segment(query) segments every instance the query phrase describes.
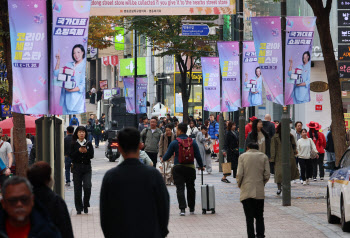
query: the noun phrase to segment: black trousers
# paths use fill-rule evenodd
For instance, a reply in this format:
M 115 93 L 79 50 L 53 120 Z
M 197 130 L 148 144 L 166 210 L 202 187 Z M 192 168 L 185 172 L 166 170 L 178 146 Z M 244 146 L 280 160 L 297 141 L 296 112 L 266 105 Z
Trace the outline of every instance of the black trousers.
M 270 166 L 270 173 L 272 174 L 276 173 L 274 171 L 275 163 L 273 162 L 269 162 Z
M 77 164 L 73 164 L 73 174 L 74 192 L 74 196 L 75 206 L 77 211 L 82 211 L 84 207 L 90 207 L 90 203 L 89 203 L 91 195 L 91 190 L 92 184 L 91 180 L 92 176 L 92 172 L 91 165 Z M 82 190 L 84 190 L 84 197 L 82 201 L 82 198 Z
M 173 169 L 173 176 L 174 182 L 176 186 L 177 192 L 177 197 L 179 205 L 179 209 L 184 209 L 187 207 L 186 203 L 185 192 L 185 186 L 186 184 L 187 194 L 187 199 L 188 207 L 191 209 L 189 210 L 194 210 L 195 206 L 195 199 L 196 193 L 195 188 L 196 170 L 192 168 L 180 165 L 176 165 Z
M 312 163 L 311 159 L 305 159 L 299 158 L 299 163 L 301 170 L 301 179 L 304 181 L 306 181 L 306 179 L 310 179 L 312 176 Z
M 251 198 L 247 199 L 242 201 L 242 202 L 246 218 L 246 222 L 247 228 L 248 238 L 256 238 L 254 237 L 260 238 L 265 237 L 264 233 L 265 233 L 264 219 L 263 215 L 264 209 L 264 199 L 256 199 Z M 254 217 L 256 221 L 256 235 L 255 237 L 254 221 Z
M 313 178 L 316 178 L 317 176 L 317 171 L 318 173 L 317 169 L 319 168 L 320 179 L 321 178 L 325 177 L 324 176 L 324 168 L 323 164 L 324 158 L 324 154 L 319 154 L 319 158 L 317 159 L 312 159 L 313 176 Z
M 146 152 L 148 156 L 149 156 L 153 163 L 153 167 L 156 167 L 157 161 L 158 153 L 148 152 Z

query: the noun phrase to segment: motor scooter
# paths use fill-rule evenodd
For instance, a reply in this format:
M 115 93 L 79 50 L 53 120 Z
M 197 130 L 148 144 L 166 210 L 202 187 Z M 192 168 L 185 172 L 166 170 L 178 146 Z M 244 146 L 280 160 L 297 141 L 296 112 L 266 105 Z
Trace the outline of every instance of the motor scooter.
M 114 162 L 120 157 L 120 153 L 118 149 L 118 145 L 117 136 L 118 131 L 112 130 L 114 131 L 109 131 L 107 132 L 108 136 L 108 140 L 107 141 L 105 154 L 107 158 L 108 158 L 110 162 Z

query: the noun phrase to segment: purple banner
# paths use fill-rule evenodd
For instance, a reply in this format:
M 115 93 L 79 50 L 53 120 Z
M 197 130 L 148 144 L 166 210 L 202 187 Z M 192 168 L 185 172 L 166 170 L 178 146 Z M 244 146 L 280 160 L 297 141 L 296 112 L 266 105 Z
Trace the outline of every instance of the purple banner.
M 239 42 L 231 42 L 225 41 L 227 42 L 218 42 L 218 47 L 220 63 L 220 67 L 222 75 L 222 97 L 221 112 L 230 112 L 237 111 L 239 106 L 241 108 L 240 89 L 240 76 L 239 53 Z
M 13 81 L 13 96 L 12 111 L 17 113 L 28 114 L 48 114 L 48 69 L 47 38 L 47 25 L 46 4 L 45 0 L 30 1 L 18 0 L 8 0 L 9 13 L 11 50 Z
M 71 114 L 78 114 L 86 112 L 85 103 L 85 77 L 88 34 L 89 18 L 91 1 L 54 0 L 52 8 L 53 10 L 53 18 L 52 59 L 51 64 L 52 72 L 50 104 L 50 113 L 62 115 Z
M 134 88 L 134 78 L 125 78 L 123 79 L 124 85 L 124 91 L 126 103 L 126 111 L 129 113 L 135 114 L 135 104 L 134 95 L 135 97 Z
M 203 81 L 204 93 L 204 109 L 205 111 L 216 112 L 220 112 L 220 77 L 219 58 L 217 57 L 201 57 L 202 70 L 202 74 L 204 79 Z
M 148 78 L 137 78 L 136 99 L 137 104 L 136 111 L 137 114 L 142 114 L 147 113 L 147 92 Z
M 298 104 L 310 102 L 310 81 L 311 59 L 314 31 L 316 21 L 316 17 L 287 17 L 286 36 L 286 57 L 285 68 L 286 66 L 285 77 L 286 81 L 285 88 L 285 105 Z
M 243 84 L 242 107 L 257 106 L 263 104 L 262 95 L 263 83 L 263 79 L 260 68 L 258 62 L 255 49 L 254 43 L 253 41 L 243 42 Z
M 252 17 L 251 20 L 255 47 L 260 67 L 266 93 L 267 100 L 283 105 L 283 81 L 282 83 L 283 75 L 282 58 L 281 35 L 281 23 L 280 17 Z

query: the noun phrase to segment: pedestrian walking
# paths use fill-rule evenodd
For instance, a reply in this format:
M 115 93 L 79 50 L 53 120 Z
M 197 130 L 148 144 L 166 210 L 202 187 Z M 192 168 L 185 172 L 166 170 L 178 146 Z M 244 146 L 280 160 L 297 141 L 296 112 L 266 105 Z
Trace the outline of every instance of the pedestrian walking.
M 139 160 L 140 146 L 140 132 L 134 128 L 124 128 L 118 133 L 119 149 L 122 155 L 126 159 L 123 163 L 107 172 L 103 179 L 100 196 L 100 217 L 102 230 L 106 238 L 143 237 L 157 238 L 166 237 L 169 232 L 167 227 L 169 219 L 170 205 L 169 194 L 160 173 L 154 168 L 142 165 Z
M 160 121 L 158 128 L 160 129 L 162 133 L 165 133 L 165 125 L 163 121 Z
M 3 185 L 2 192 L 2 197 L 1 201 L 2 209 L 0 209 L 0 234 L 4 234 L 4 237 L 15 238 L 25 237 L 48 238 L 62 238 L 60 232 L 50 220 L 46 213 L 38 210 L 34 205 L 34 198 L 32 190 L 32 186 L 26 178 L 15 176 L 5 181 Z
M 93 127 L 95 125 L 95 121 L 94 114 L 90 114 L 90 117 L 88 121 L 90 122 Z
M 330 168 L 332 168 L 333 169 L 329 170 L 330 174 L 330 176 L 332 175 L 335 167 L 335 160 L 336 162 L 335 156 L 335 152 L 333 139 L 332 128 L 332 124 L 329 129 L 329 131 L 326 138 L 326 143 L 327 159 L 327 163 L 328 163 Z
M 74 131 L 74 127 L 70 126 L 68 127 L 67 128 L 67 135 L 64 139 L 64 144 L 65 166 L 65 170 L 66 186 L 70 186 L 71 179 L 70 178 L 71 168 L 72 160 L 70 155 L 71 153 L 71 149 L 72 139 Z
M 142 130 L 141 135 L 141 139 L 144 144 L 144 150 L 152 160 L 154 167 L 156 167 L 158 154 L 159 150 L 159 144 L 160 138 L 162 134 L 161 130 L 157 127 L 157 121 L 156 117 L 152 117 L 151 121 L 150 122 L 150 128 L 146 128 Z
M 152 161 L 147 154 L 147 153 L 141 150 L 140 151 L 139 160 L 142 164 L 153 167 L 153 163 Z M 125 161 L 124 157 L 121 154 L 118 160 L 118 165 L 119 165 Z
M 266 113 L 264 120 L 266 121 L 263 121 L 263 128 L 268 134 L 270 138 L 272 138 L 276 132 L 276 130 L 275 126 L 271 121 L 271 115 L 267 114 Z
M 252 131 L 249 133 L 245 143 L 245 147 L 244 148 L 246 149 L 248 144 L 251 143 L 257 143 L 259 146 L 259 151 L 264 153 L 265 154 L 270 158 L 270 147 L 271 139 L 263 128 L 262 120 L 256 118 L 253 122 L 252 127 Z M 270 163 L 270 171 L 272 170 L 273 166 L 272 167 Z M 274 174 L 274 170 L 270 173 Z
M 231 162 L 231 166 L 233 173 L 233 178 L 236 178 L 237 172 L 238 163 L 239 151 L 239 138 L 236 133 L 235 128 L 236 130 L 236 123 L 231 121 L 230 121 L 227 128 L 227 132 L 225 136 L 225 145 L 224 143 L 223 153 L 224 157 L 227 157 L 227 162 Z M 225 175 L 223 179 L 227 179 Z
M 105 113 L 102 113 L 100 120 L 99 118 L 99 123 L 104 126 L 105 126 L 105 120 L 106 116 Z
M 307 131 L 306 129 L 302 129 L 302 138 L 298 140 L 297 145 L 297 147 L 299 162 L 301 170 L 301 177 L 303 181 L 303 185 L 309 185 L 309 182 L 312 176 L 312 170 L 311 151 L 315 152 L 313 153 L 318 153 L 318 152 L 315 145 L 313 140 L 309 138 L 308 139 Z M 316 157 L 318 157 L 318 154 L 317 155 Z
M 187 131 L 187 136 L 193 139 L 196 139 L 197 134 L 199 131 L 194 120 L 191 120 L 189 123 Z
M 70 155 L 72 160 L 73 165 L 72 169 L 74 186 L 74 195 L 75 207 L 78 215 L 84 210 L 84 213 L 88 213 L 88 207 L 90 207 L 90 201 L 92 182 L 91 184 L 92 174 L 91 159 L 95 158 L 94 157 L 94 149 L 91 142 L 87 140 L 87 132 L 85 127 L 79 125 L 76 129 L 73 135 L 72 140 Z M 84 198 L 82 201 L 82 188 L 84 191 Z
M 69 126 L 79 126 L 79 121 L 75 114 L 74 114 L 70 121 Z
M 149 128 L 150 126 L 148 122 L 148 120 L 147 116 L 143 116 L 142 121 L 143 122 L 139 124 L 138 130 L 141 132 L 146 128 Z
M 99 147 L 99 143 L 101 139 L 102 132 L 102 128 L 101 123 L 100 125 L 98 118 L 97 120 L 96 118 L 95 123 L 93 127 L 93 134 L 95 141 L 95 148 L 98 148 Z
M 216 122 L 214 118 L 214 114 L 210 114 L 209 120 L 210 119 L 209 123 L 208 132 L 210 136 L 212 141 L 211 146 L 212 147 L 215 143 L 215 141 L 219 139 L 219 123 Z M 212 150 L 214 149 L 212 148 L 211 148 Z
M 53 184 L 53 180 L 51 176 L 52 169 L 48 163 L 43 161 L 39 161 L 30 167 L 27 173 L 27 177 L 33 187 L 33 191 L 35 203 L 37 207 L 43 206 L 48 213 L 51 220 L 60 232 L 62 237 L 67 238 L 74 238 L 70 216 L 65 201 L 59 196 L 51 190 Z
M 5 164 L 6 168 L 0 175 L 0 186 L 2 186 L 2 185 L 7 178 L 8 180 L 8 178 L 11 173 L 11 167 L 13 163 L 13 161 L 12 148 L 10 143 L 3 140 L 0 140 L 0 157 L 3 161 Z M 3 132 L 2 128 L 0 128 L 0 136 L 2 139 Z
M 97 94 L 96 101 L 97 99 L 97 103 L 98 102 L 102 99 L 103 93 L 101 88 L 99 88 L 96 94 Z
M 158 156 L 160 160 L 161 161 L 167 150 L 171 142 L 175 140 L 175 136 L 172 132 L 172 126 L 170 125 L 166 125 L 165 129 L 165 133 L 162 134 L 159 143 L 159 149 Z M 164 161 L 162 166 L 164 166 L 160 172 L 165 180 L 166 185 L 170 185 L 174 182 L 173 180 L 172 171 L 174 164 L 174 156 L 172 156 L 168 161 Z
M 93 137 L 93 131 L 94 129 L 91 123 L 91 121 L 88 121 L 86 126 L 85 126 L 88 133 L 88 141 L 91 141 L 92 143 Z
M 249 122 L 245 127 L 245 139 L 247 139 L 248 135 L 252 130 L 253 124 L 253 120 L 254 122 L 257 118 L 255 116 L 251 116 L 253 117 L 249 118 Z
M 275 170 L 274 180 L 277 185 L 277 195 L 280 195 L 282 191 L 282 180 L 283 182 L 282 175 L 282 149 L 281 134 L 282 136 L 281 129 L 281 123 L 277 126 L 276 130 L 276 134 L 272 137 L 271 142 L 271 155 L 270 162 L 273 162 L 275 166 L 274 168 Z M 293 134 L 290 134 L 289 139 L 290 140 L 289 145 L 289 152 L 290 168 L 291 172 L 290 176 L 290 181 L 294 180 L 299 178 L 299 173 L 298 169 L 296 165 L 295 157 L 297 154 L 296 145 Z
M 180 123 L 177 128 L 177 139 L 171 142 L 166 153 L 161 160 L 165 161 L 169 160 L 175 152 L 173 173 L 174 181 L 176 186 L 177 194 L 177 198 L 179 203 L 180 215 L 185 217 L 185 210 L 187 206 L 186 202 L 185 193 L 185 184 L 187 191 L 187 200 L 188 206 L 190 210 L 190 214 L 194 214 L 195 208 L 195 193 L 196 195 L 195 186 L 196 172 L 194 162 L 194 157 L 199 165 L 199 169 L 204 170 L 202 160 L 197 143 L 187 136 L 186 134 L 188 127 L 186 123 Z
M 196 141 L 199 148 L 200 153 L 202 161 L 203 167 L 205 167 L 206 171 L 203 172 L 203 174 L 211 174 L 212 170 L 211 151 L 211 145 L 212 141 L 210 136 L 208 133 L 208 129 L 206 126 L 202 126 L 201 129 L 201 131 L 197 133 Z M 196 168 L 198 169 L 200 168 L 199 163 L 196 162 Z M 198 174 L 202 173 L 200 172 L 202 171 L 198 170 Z
M 319 132 L 319 131 L 323 127 L 316 122 L 312 122 L 312 121 L 306 125 L 310 128 L 308 133 L 308 137 L 312 139 L 314 142 L 316 146 L 316 148 L 318 152 L 319 157 L 315 159 L 312 159 L 313 177 L 313 181 L 317 181 L 317 170 L 319 167 L 319 171 L 320 181 L 324 180 L 324 167 L 323 165 L 325 152 L 326 144 L 326 139 L 323 133 Z
M 295 131 L 291 130 L 292 135 L 294 136 L 295 142 L 297 145 L 297 142 L 301 137 L 302 139 L 301 132 L 303 128 L 303 123 L 301 121 L 297 121 L 294 125 L 295 125 Z M 297 169 L 299 164 L 299 159 L 297 154 L 295 157 L 296 163 Z M 301 173 L 300 175 L 300 183 L 303 184 L 303 181 L 301 177 Z M 296 183 L 296 180 L 294 180 L 294 183 Z
M 265 237 L 264 217 L 263 216 L 264 208 L 265 190 L 264 192 L 265 184 L 269 181 L 270 175 L 270 171 L 268 158 L 265 153 L 259 152 L 259 145 L 255 143 L 249 143 L 247 146 L 247 152 L 239 156 L 236 181 L 241 191 L 240 196 L 240 201 L 242 202 L 246 219 L 247 230 L 248 238 L 253 238 L 257 237 L 260 238 Z M 254 222 L 254 217 L 256 222 L 256 233 L 255 235 Z
M 90 91 L 91 92 L 90 103 L 91 104 L 95 104 L 95 100 L 96 92 L 95 85 L 93 85 Z

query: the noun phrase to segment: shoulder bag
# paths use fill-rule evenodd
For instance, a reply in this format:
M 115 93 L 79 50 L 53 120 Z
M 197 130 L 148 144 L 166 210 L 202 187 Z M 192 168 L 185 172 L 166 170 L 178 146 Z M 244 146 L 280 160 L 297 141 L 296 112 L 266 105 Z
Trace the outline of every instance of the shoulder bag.
M 317 153 L 313 150 L 313 146 L 312 145 L 313 141 L 310 141 L 313 139 L 309 138 L 310 146 L 310 158 L 312 159 L 316 159 L 318 154 L 319 153 Z

